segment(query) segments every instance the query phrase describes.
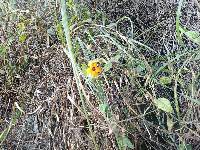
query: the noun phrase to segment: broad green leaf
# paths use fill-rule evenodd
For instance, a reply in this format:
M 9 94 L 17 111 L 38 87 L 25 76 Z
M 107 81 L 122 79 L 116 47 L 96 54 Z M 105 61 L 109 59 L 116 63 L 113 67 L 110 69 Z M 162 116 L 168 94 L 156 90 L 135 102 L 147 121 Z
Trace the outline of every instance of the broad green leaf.
M 200 45 L 200 32 L 194 31 L 190 31 L 180 26 L 179 25 L 179 29 L 181 33 L 181 34 L 185 34 L 190 40 L 199 45 Z
M 189 31 L 185 32 L 185 33 L 188 37 L 192 39 L 196 39 L 199 38 L 200 34 L 199 32 L 195 31 Z
M 137 64 L 136 70 L 139 74 L 144 75 L 144 72 L 146 68 L 145 64 L 141 62 L 138 66 Z
M 172 113 L 173 111 L 173 109 L 169 100 L 165 98 L 157 98 L 159 99 L 155 99 L 154 102 L 157 108 L 162 110 L 166 112 Z
M 134 146 L 129 139 L 125 136 L 118 135 L 117 138 L 117 142 L 120 150 L 123 150 L 127 148 L 127 147 L 133 149 L 134 147 Z
M 106 103 L 102 103 L 104 104 L 100 104 L 99 107 L 100 112 L 104 115 L 104 117 L 110 118 L 112 115 L 110 111 L 109 110 L 109 105 Z
M 125 136 L 123 138 L 123 142 L 126 147 L 133 149 L 134 147 L 134 146 L 129 139 Z
M 170 84 L 171 82 L 171 78 L 166 76 L 162 76 L 160 79 L 160 83 L 164 85 Z
M 185 34 L 187 37 L 195 43 L 199 45 L 200 45 L 200 33 L 196 31 L 187 31 Z
M 184 142 L 179 145 L 179 150 L 192 150 L 192 148 L 191 144 L 187 144 Z
M 109 107 L 107 103 L 104 103 L 99 105 L 99 109 L 101 113 L 106 114 L 108 110 Z

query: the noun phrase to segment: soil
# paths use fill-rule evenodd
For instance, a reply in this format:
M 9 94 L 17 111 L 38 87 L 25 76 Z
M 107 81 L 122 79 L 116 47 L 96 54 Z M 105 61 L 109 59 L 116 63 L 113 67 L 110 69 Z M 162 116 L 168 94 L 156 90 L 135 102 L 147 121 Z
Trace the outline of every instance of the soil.
M 41 149 L 45 150 L 54 149 L 79 149 L 83 150 L 90 149 L 88 146 L 93 145 L 87 136 L 88 130 L 84 127 L 86 121 L 72 104 L 69 100 L 69 96 L 73 97 L 76 103 L 80 105 L 79 97 L 76 95 L 77 91 L 71 65 L 63 50 L 62 46 L 58 41 L 54 34 L 48 34 L 46 30 L 50 30 L 53 25 L 53 15 L 55 2 L 38 1 L 37 3 L 18 0 L 16 2 L 16 8 L 22 10 L 30 10 L 29 19 L 34 18 L 33 26 L 30 25 L 27 32 L 29 34 L 27 44 L 19 43 L 15 38 L 8 50 L 8 58 L 12 65 L 17 67 L 12 69 L 13 76 L 6 70 L 6 66 L 0 69 L 0 131 L 6 128 L 12 117 L 17 110 L 12 109 L 16 101 L 24 111 L 19 118 L 17 122 L 12 128 L 5 141 L 1 146 L 1 150 L 14 149 L 32 150 Z M 174 0 L 111 0 L 101 0 L 97 2 L 91 1 L 82 1 L 91 8 L 100 10 L 104 12 L 112 23 L 124 16 L 130 17 L 133 23 L 134 35 L 135 39 L 142 42 L 157 51 L 156 53 L 144 53 L 145 57 L 153 58 L 156 54 L 164 55 L 170 52 L 174 52 L 181 51 L 176 39 L 175 30 L 175 21 L 178 1 Z M 197 4 L 193 1 L 186 1 L 183 6 L 183 14 L 181 18 L 181 24 L 191 30 L 200 31 L 200 16 Z M 95 129 L 100 133 L 96 133 L 99 137 L 98 141 L 102 144 L 102 148 L 115 149 L 113 138 L 109 138 L 100 131 L 102 129 Z M 123 21 L 118 27 L 120 32 L 125 35 L 130 32 L 130 22 Z M 200 147 L 199 143 L 200 139 L 198 137 L 194 138 L 189 134 L 188 140 L 191 141 L 196 149 Z M 198 46 L 186 39 L 188 49 L 195 48 Z M 108 139 L 109 146 L 100 142 L 106 138 Z M 15 22 L 9 23 L 10 28 L 17 26 Z M 138 148 L 142 148 L 142 143 L 139 139 Z M 157 146 L 156 148 L 169 149 L 165 146 Z M 198 69 L 200 63 L 194 66 Z M 6 34 L 1 35 L 7 39 Z M 149 134 L 145 131 L 144 135 Z M 138 137 L 140 133 L 136 133 Z M 10 79 L 10 84 L 7 83 Z M 1 59 L 0 63 L 3 63 Z

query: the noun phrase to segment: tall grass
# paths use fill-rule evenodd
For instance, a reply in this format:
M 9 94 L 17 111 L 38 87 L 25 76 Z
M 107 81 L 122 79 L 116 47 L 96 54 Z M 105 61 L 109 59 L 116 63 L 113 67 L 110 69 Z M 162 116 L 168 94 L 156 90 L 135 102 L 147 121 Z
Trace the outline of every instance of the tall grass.
M 53 46 L 62 47 L 65 54 L 70 65 L 75 83 L 73 88 L 79 92 L 67 91 L 68 87 L 66 87 L 66 96 L 64 100 L 69 101 L 73 107 L 76 107 L 76 113 L 78 117 L 85 119 L 87 123 L 83 125 L 78 121 L 73 122 L 72 128 L 58 131 L 63 135 L 60 139 L 67 143 L 64 135 L 66 131 L 77 135 L 71 135 L 74 144 L 77 148 L 81 148 L 85 144 L 88 149 L 118 149 L 122 150 L 129 149 L 175 149 L 184 150 L 192 148 L 192 144 L 187 141 L 191 140 L 185 136 L 193 134 L 196 138 L 200 137 L 197 129 L 198 125 L 195 121 L 199 117 L 194 115 L 199 106 L 199 78 L 198 63 L 200 54 L 199 43 L 200 35 L 199 31 L 191 31 L 186 27 L 182 25 L 182 9 L 187 2 L 180 0 L 177 7 L 175 27 L 176 39 L 179 45 L 176 52 L 169 52 L 160 56 L 159 50 L 152 48 L 147 44 L 145 40 L 141 40 L 140 36 L 144 34 L 151 34 L 152 30 L 161 25 L 160 23 L 142 32 L 138 35 L 134 33 L 134 23 L 129 17 L 125 16 L 113 23 L 101 12 L 97 10 L 93 12 L 84 5 L 71 0 L 68 1 L 62 0 L 59 2 L 60 12 L 55 8 L 54 20 L 52 28 L 56 30 L 54 35 L 59 41 Z M 0 135 L 0 143 L 2 144 L 20 117 L 29 113 L 22 109 L 18 104 L 14 106 L 19 110 L 14 111 L 8 126 L 4 128 Z M 91 60 L 95 60 L 99 62 L 103 72 L 96 78 L 91 78 L 85 73 Z M 9 64 L 7 58 L 8 54 L 7 49 L 12 48 L 10 43 L 1 44 L 0 54 L 4 61 L 4 67 L 9 68 Z M 17 29 L 17 35 L 13 35 L 21 45 L 26 45 L 28 35 L 23 30 Z M 121 33 L 119 29 L 124 22 L 128 23 L 125 28 L 131 29 L 129 33 Z M 55 112 L 58 121 L 56 123 L 63 125 L 72 120 L 59 120 L 59 112 Z M 89 132 L 72 132 L 74 126 L 78 128 L 89 130 Z M 195 48 L 188 47 L 186 40 L 189 40 L 197 47 Z M 19 22 L 21 29 L 25 28 L 23 22 Z M 84 134 L 88 139 L 81 138 Z M 61 22 L 59 19 L 59 14 L 61 14 Z M 57 101 L 53 102 L 61 106 Z M 53 137 L 50 130 L 50 137 Z M 9 85 L 13 84 L 11 80 Z M 53 103 L 51 100 L 47 103 Z M 5 2 L 2 6 L 6 6 Z M 15 76 L 14 72 L 11 76 Z M 64 115 L 68 115 L 66 111 Z M 13 18 L 17 17 L 14 14 Z

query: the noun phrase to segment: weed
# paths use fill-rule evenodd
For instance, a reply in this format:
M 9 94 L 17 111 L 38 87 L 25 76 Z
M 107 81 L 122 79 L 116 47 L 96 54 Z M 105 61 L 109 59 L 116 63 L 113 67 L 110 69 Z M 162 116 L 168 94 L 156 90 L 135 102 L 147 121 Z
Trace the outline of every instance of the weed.
M 13 149 L 17 147 L 21 148 L 74 149 L 175 149 L 185 150 L 198 147 L 199 131 L 198 114 L 199 104 L 199 62 L 200 57 L 199 44 L 200 34 L 198 29 L 191 30 L 190 26 L 184 24 L 184 9 L 189 2 L 181 0 L 167 19 L 158 20 L 150 18 L 151 23 L 147 22 L 149 14 L 137 9 L 136 13 L 137 19 L 125 14 L 113 23 L 110 16 L 97 9 L 91 9 L 86 2 L 81 3 L 70 0 L 50 1 L 36 3 L 32 0 L 29 4 L 24 1 L 2 2 L 1 8 L 3 12 L 0 17 L 9 25 L 1 22 L 3 29 L 0 48 L 0 81 L 1 85 L 0 105 L 2 109 L 0 142 L 5 148 L 9 142 Z M 136 5 L 143 10 L 150 3 L 144 0 Z M 167 27 L 167 21 L 175 21 L 170 24 L 170 36 L 161 26 Z M 19 3 L 29 10 L 20 9 Z M 123 2 L 124 6 L 129 2 Z M 144 22 L 139 19 L 143 18 Z

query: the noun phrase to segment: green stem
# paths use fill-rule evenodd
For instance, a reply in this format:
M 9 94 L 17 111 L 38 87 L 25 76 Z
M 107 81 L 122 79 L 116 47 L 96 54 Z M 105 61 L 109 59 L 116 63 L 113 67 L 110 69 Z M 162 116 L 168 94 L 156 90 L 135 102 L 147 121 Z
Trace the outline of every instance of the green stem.
M 77 86 L 79 93 L 83 108 L 83 112 L 88 124 L 90 133 L 91 135 L 92 140 L 95 146 L 95 148 L 96 150 L 98 149 L 98 145 L 96 144 L 95 137 L 92 130 L 88 115 L 85 104 L 84 98 L 80 87 L 81 85 L 81 81 L 79 76 L 78 71 L 76 64 L 75 57 L 74 58 L 72 43 L 70 33 L 68 22 L 68 20 L 66 2 L 65 0 L 61 0 L 61 7 L 62 23 L 66 39 L 67 45 L 67 51 L 64 47 L 64 52 L 66 53 L 69 58 L 70 61 L 72 65 L 73 71 Z
M 178 80 L 178 76 L 176 76 L 175 79 L 174 91 L 174 95 L 175 107 L 177 114 L 177 115 L 179 122 L 181 121 L 180 118 L 180 113 L 178 99 L 177 92 Z

